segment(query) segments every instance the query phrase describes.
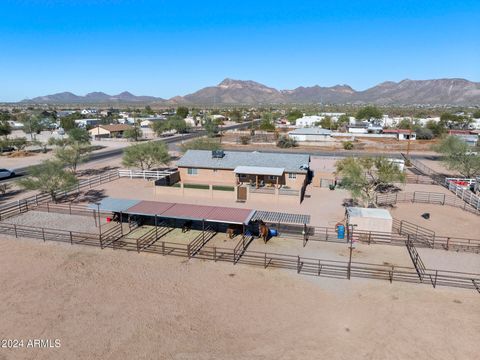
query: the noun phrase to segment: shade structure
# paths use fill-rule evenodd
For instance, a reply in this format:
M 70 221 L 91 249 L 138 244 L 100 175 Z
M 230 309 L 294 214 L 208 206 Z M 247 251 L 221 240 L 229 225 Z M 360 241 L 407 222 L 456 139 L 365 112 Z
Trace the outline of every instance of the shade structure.
M 166 218 L 190 220 L 237 224 L 248 224 L 256 211 L 249 209 L 224 207 L 218 206 L 210 206 L 190 204 L 161 202 L 151 201 L 133 201 L 129 202 L 122 199 L 107 198 L 102 200 L 99 204 L 90 204 L 89 207 L 94 209 L 100 206 L 100 210 L 116 212 L 121 212 L 125 214 L 149 216 L 156 216 Z
M 271 223 L 294 224 L 310 224 L 310 215 L 285 213 L 269 211 L 256 211 L 251 220 L 253 221 L 257 220 L 261 220 L 265 222 Z
M 238 166 L 234 169 L 234 173 L 238 174 L 259 175 L 280 176 L 284 173 L 285 169 L 284 168 L 270 167 L 245 166 Z
M 107 197 L 95 203 L 88 204 L 88 208 L 96 210 L 99 209 L 100 211 L 123 212 L 137 204 L 141 202 L 141 200 L 122 199 L 116 198 Z

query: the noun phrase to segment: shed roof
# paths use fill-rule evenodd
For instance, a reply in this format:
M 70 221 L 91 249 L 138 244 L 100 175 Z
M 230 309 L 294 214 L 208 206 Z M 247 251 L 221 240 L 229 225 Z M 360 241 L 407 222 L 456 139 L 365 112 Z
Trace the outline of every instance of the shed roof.
M 239 174 L 261 175 L 265 175 L 280 176 L 284 173 L 284 168 L 265 167 L 251 166 L 238 166 L 234 169 L 234 173 Z
M 306 173 L 310 160 L 310 156 L 306 154 L 272 153 L 255 152 L 247 152 L 225 151 L 223 157 L 219 158 L 214 158 L 211 151 L 203 150 L 188 150 L 184 155 L 177 163 L 177 167 L 191 167 L 234 170 L 238 166 L 274 167 L 283 168 L 288 172 L 301 173 Z
M 391 221 L 392 217 L 389 211 L 385 209 L 373 208 L 348 207 L 347 208 L 347 212 L 350 218 L 351 217 L 359 217 L 368 218 L 387 219 Z

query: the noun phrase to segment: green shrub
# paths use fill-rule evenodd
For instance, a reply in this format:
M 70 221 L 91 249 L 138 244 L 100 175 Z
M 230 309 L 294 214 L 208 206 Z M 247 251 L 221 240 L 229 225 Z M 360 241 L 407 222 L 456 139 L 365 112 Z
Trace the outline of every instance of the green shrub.
M 297 147 L 298 145 L 297 141 L 294 139 L 287 136 L 281 136 L 278 140 L 276 146 L 282 148 L 288 148 Z
M 354 147 L 354 143 L 351 141 L 344 141 L 343 144 L 343 148 L 346 150 L 352 150 Z

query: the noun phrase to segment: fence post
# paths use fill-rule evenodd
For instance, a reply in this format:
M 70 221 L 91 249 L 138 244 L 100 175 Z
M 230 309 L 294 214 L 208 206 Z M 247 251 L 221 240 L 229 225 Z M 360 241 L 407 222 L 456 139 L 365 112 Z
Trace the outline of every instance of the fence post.
M 268 254 L 264 253 L 264 267 L 266 270 L 267 266 L 267 255 Z
M 300 256 L 297 256 L 297 273 L 300 273 L 301 268 L 300 267 Z
M 438 275 L 438 270 L 435 270 L 435 277 L 433 285 L 434 288 L 436 288 L 437 277 Z
M 393 264 L 392 267 L 390 275 L 390 283 L 394 282 L 393 281 L 394 268 Z
M 72 215 L 71 205 L 71 201 L 69 204 L 69 214 Z
M 14 224 L 14 230 L 16 239 L 18 237 L 17 232 L 16 224 Z
M 44 243 L 46 241 L 45 236 L 44 228 L 42 228 L 42 236 Z
M 47 213 L 49 213 L 49 201 L 47 201 Z
M 187 247 L 187 255 L 189 259 L 190 257 L 190 244 L 188 244 Z
M 73 240 L 72 231 L 69 231 L 70 238 L 70 242 L 72 246 L 73 244 Z
M 414 203 L 415 202 L 416 192 L 413 193 L 412 203 Z
M 38 196 L 36 193 L 35 198 L 36 205 L 38 208 Z
M 443 194 L 443 200 L 442 205 L 445 205 L 446 198 L 446 194 Z
M 216 248 L 214 245 L 213 252 L 214 262 L 218 261 L 217 260 L 216 252 Z
M 165 243 L 166 242 L 162 241 L 162 255 L 165 255 Z
M 369 246 L 371 243 L 371 231 L 369 231 L 369 235 L 368 242 Z

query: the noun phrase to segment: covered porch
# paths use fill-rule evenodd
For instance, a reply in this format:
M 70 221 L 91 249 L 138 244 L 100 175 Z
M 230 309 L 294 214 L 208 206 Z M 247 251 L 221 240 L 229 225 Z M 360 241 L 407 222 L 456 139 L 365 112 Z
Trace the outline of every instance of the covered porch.
M 285 176 L 284 178 L 285 168 L 268 167 L 246 166 L 237 166 L 234 170 L 237 185 L 249 185 L 257 189 L 265 187 L 274 189 L 275 188 L 279 188 L 285 184 Z

